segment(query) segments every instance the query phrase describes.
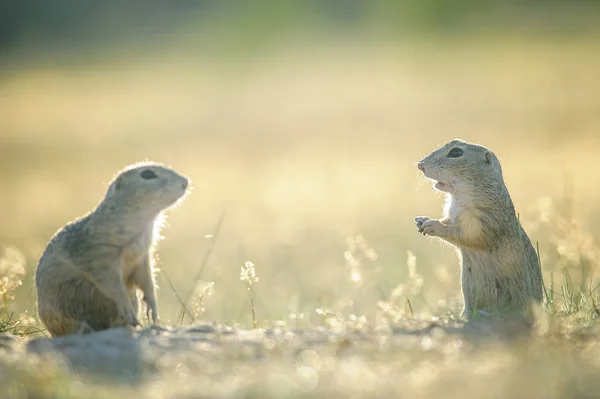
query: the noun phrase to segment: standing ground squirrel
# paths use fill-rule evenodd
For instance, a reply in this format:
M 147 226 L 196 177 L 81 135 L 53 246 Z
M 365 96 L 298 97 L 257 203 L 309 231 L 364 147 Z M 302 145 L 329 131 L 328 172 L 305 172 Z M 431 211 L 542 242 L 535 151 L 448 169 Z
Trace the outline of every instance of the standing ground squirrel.
M 139 325 L 138 314 L 140 305 L 136 288 L 141 289 L 147 308 L 147 315 L 155 324 L 158 320 L 158 313 L 153 263 L 153 251 L 162 223 L 162 212 L 181 200 L 187 192 L 188 179 L 163 165 L 151 161 L 132 165 L 122 170 L 110 184 L 104 199 L 93 211 L 61 228 L 53 237 L 39 260 L 35 276 L 38 299 L 38 315 L 53 337 L 72 333 L 96 331 L 118 326 Z
M 471 318 L 476 311 L 483 313 L 504 310 L 521 312 L 525 310 L 529 302 L 542 300 L 542 273 L 536 252 L 528 236 L 522 227 L 515 212 L 514 206 L 503 179 L 501 166 L 495 154 L 485 147 L 456 139 L 433 152 L 418 163 L 418 167 L 428 179 L 434 180 L 436 189 L 446 193 L 446 204 L 441 221 L 421 216 L 415 218 L 417 229 L 425 235 L 435 236 L 456 246 L 461 264 L 461 282 L 464 301 L 463 315 Z

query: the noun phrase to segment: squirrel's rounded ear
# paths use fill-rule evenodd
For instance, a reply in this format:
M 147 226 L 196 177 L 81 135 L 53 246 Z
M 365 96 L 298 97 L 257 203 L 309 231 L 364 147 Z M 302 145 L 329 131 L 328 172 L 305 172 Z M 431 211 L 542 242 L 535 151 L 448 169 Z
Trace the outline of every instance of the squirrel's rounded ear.
M 494 158 L 491 152 L 490 151 L 486 151 L 485 154 L 485 162 L 493 166 L 494 164 Z

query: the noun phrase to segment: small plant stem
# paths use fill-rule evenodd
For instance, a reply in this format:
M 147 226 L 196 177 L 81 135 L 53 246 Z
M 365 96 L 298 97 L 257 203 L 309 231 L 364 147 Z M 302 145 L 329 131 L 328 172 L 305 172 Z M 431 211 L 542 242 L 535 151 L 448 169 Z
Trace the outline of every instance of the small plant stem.
M 165 269 L 163 267 L 162 271 L 163 275 L 164 275 L 171 290 L 181 306 L 183 310 L 180 322 L 180 326 L 181 325 L 183 324 L 183 320 L 186 313 L 191 314 L 190 312 L 175 289 L 173 284 Z
M 252 314 L 253 322 L 253 326 L 255 330 L 257 327 L 257 322 L 255 314 L 255 309 L 254 302 L 252 285 L 249 285 L 248 290 L 249 288 L 250 295 L 250 299 Z
M 554 274 L 552 270 L 551 272 L 551 278 L 550 293 L 551 301 L 553 305 L 553 309 L 555 309 L 554 300 Z
M 7 294 L 6 291 L 3 295 L 3 309 L 2 320 L 5 320 L 7 315 L 7 307 L 8 309 L 7 303 L 8 301 Z
M 406 295 L 406 304 L 407 304 L 410 311 L 412 317 L 413 316 L 414 318 L 414 314 L 412 306 L 410 299 L 406 293 L 405 297 Z
M 215 226 L 215 228 L 211 238 L 210 243 L 199 269 L 194 278 L 193 282 L 194 282 L 192 289 L 186 297 L 185 301 L 183 301 L 183 304 L 186 304 L 190 302 L 194 293 L 199 280 L 202 275 L 205 268 L 211 255 L 217 238 L 223 222 L 225 215 L 225 210 L 223 210 Z M 193 315 L 188 311 L 186 311 L 185 306 L 182 306 L 181 313 L 181 317 L 182 323 L 186 313 L 191 318 L 192 322 L 196 320 Z

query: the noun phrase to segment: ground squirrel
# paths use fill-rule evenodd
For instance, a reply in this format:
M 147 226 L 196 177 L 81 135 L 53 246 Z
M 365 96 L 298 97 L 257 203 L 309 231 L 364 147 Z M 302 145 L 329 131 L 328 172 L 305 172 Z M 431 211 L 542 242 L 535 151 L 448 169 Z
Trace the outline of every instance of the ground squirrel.
M 425 177 L 436 182 L 434 188 L 447 194 L 443 218 L 439 220 L 421 216 L 415 218 L 417 229 L 425 235 L 435 236 L 456 246 L 461 265 L 461 282 L 464 301 L 463 315 L 470 318 L 477 313 L 488 313 L 500 310 L 523 312 L 531 301 L 542 301 L 542 273 L 536 252 L 516 215 L 513 203 L 503 179 L 501 166 L 497 157 L 492 151 L 482 146 L 455 139 L 421 160 L 417 165 Z
M 158 320 L 158 312 L 153 263 L 153 252 L 162 222 L 163 211 L 181 200 L 188 191 L 188 179 L 166 166 L 152 162 L 144 162 L 129 166 L 120 172 L 110 184 L 104 199 L 93 211 L 61 228 L 53 237 L 38 262 L 35 279 L 38 297 L 38 315 L 53 337 L 72 333 L 96 331 L 118 326 L 139 325 L 138 314 L 140 304 L 137 294 L 138 287 L 142 292 L 147 308 L 147 315 L 155 324 Z

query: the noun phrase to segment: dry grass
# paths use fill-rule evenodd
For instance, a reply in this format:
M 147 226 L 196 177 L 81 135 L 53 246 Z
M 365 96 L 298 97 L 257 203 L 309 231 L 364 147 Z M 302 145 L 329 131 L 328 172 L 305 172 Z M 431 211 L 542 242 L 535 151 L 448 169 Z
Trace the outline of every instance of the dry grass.
M 598 366 L 593 354 L 597 334 L 590 329 L 598 315 L 597 283 L 600 187 L 593 182 L 600 160 L 597 154 L 600 124 L 600 59 L 592 44 L 503 41 L 358 47 L 299 48 L 238 65 L 171 55 L 116 65 L 54 68 L 22 68 L 3 80 L 0 90 L 0 189 L 2 193 L 0 245 L 17 248 L 4 253 L 0 267 L 0 291 L 4 296 L 0 329 L 18 333 L 30 333 L 36 306 L 31 273 L 50 235 L 67 221 L 91 209 L 99 201 L 112 174 L 126 164 L 147 158 L 171 164 L 192 178 L 195 190 L 183 205 L 173 211 L 159 249 L 161 264 L 180 295 L 196 290 L 194 312 L 197 317 L 243 327 L 316 328 L 321 325 L 336 331 L 388 331 L 399 326 L 414 327 L 431 320 L 455 324 L 460 306 L 457 262 L 452 249 L 416 234 L 412 220 L 416 214 L 439 214 L 442 201 L 417 174 L 413 163 L 442 143 L 457 136 L 489 146 L 501 157 L 509 189 L 532 241 L 538 241 L 548 296 L 536 339 L 528 346 L 493 344 L 482 349 L 466 338 L 428 341 L 423 337 L 409 345 L 360 350 L 348 358 L 337 359 L 337 343 L 294 363 L 282 355 L 244 375 L 249 365 L 228 357 L 222 367 L 238 377 L 232 396 L 260 397 L 361 395 L 373 397 L 405 393 L 411 397 L 491 397 L 495 396 L 566 397 L 594 392 L 592 373 Z M 181 323 L 180 304 L 163 276 L 159 273 L 161 318 L 170 325 Z M 239 265 L 252 258 L 261 279 L 251 292 L 257 321 L 249 311 L 247 291 L 239 280 Z M 214 226 L 224 209 L 227 215 L 212 254 L 197 282 L 193 280 L 211 243 Z M 53 374 L 47 379 L 70 392 L 61 397 L 79 397 L 78 385 Z M 220 385 L 205 383 L 205 396 L 219 396 Z M 545 386 L 546 395 L 535 390 L 533 380 Z M 313 383 L 316 375 L 320 382 L 315 390 L 302 388 Z M 24 397 L 20 387 L 12 397 Z

